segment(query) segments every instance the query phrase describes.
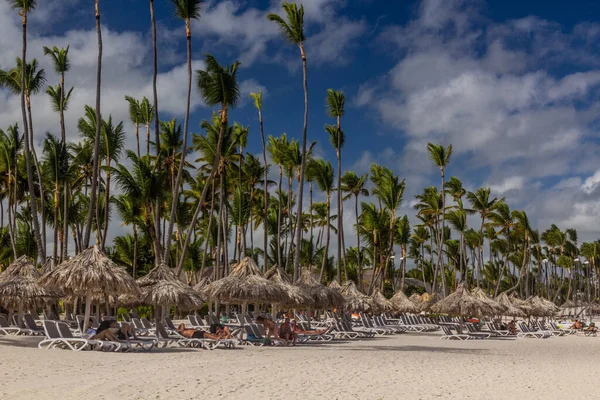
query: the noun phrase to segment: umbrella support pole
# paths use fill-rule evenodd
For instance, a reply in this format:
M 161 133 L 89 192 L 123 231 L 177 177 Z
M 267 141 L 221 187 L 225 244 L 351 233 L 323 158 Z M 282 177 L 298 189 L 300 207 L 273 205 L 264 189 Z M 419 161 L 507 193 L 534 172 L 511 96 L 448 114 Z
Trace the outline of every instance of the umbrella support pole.
M 158 323 L 161 322 L 162 318 L 162 306 L 158 305 L 156 306 L 155 315 L 155 321 L 157 327 L 158 325 Z
M 86 300 L 84 318 L 84 322 L 82 330 L 82 334 L 83 334 L 87 331 L 89 318 L 90 318 L 91 310 L 92 296 L 91 292 L 88 292 L 86 296 Z
M 18 311 L 18 326 L 20 329 L 23 325 L 24 309 L 24 305 L 23 300 L 19 300 Z

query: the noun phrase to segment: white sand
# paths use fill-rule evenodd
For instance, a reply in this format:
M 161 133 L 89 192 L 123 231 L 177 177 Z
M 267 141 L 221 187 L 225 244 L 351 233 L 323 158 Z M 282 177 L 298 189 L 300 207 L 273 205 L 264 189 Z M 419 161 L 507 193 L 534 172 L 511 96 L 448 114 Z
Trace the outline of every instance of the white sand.
M 235 350 L 156 349 L 149 353 L 122 354 L 38 349 L 34 347 L 39 339 L 0 336 L 0 399 L 24 399 L 36 397 L 42 399 L 190 399 L 194 398 L 329 399 L 445 399 L 454 397 L 468 399 L 550 399 L 571 397 L 575 392 L 577 398 L 597 398 L 598 364 L 597 357 L 600 352 L 600 337 L 565 337 L 542 340 L 522 339 L 511 341 L 478 340 L 474 341 L 441 341 L 438 334 L 405 334 L 387 338 L 283 348 L 242 347 Z

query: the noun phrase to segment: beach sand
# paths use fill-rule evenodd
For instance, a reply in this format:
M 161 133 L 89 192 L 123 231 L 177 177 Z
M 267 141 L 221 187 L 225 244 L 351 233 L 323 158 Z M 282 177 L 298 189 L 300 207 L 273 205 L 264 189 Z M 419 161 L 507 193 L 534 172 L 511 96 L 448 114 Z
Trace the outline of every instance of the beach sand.
M 286 348 L 263 348 L 243 346 L 233 350 L 155 349 L 150 352 L 124 354 L 54 350 L 41 350 L 35 347 L 39 339 L 0 335 L 0 399 L 165 399 L 224 398 L 269 399 L 446 399 L 451 398 L 476 399 L 542 399 L 567 398 L 576 393 L 578 398 L 596 398 L 598 369 L 597 357 L 600 352 L 600 337 L 567 337 L 544 339 L 449 341 L 439 340 L 439 333 L 425 334 L 409 333 L 387 338 L 305 345 Z

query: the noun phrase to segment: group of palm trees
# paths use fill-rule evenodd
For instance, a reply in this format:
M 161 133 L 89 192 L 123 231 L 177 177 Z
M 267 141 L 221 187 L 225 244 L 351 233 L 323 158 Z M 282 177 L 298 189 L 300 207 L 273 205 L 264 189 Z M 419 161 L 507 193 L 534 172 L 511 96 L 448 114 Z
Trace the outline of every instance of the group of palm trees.
M 230 112 L 239 104 L 238 62 L 223 66 L 212 55 L 206 55 L 205 70 L 191 71 L 192 22 L 201 16 L 200 0 L 171 0 L 177 16 L 184 22 L 187 48 L 187 103 L 183 122 L 160 119 L 156 87 L 158 54 L 153 0 L 149 0 L 153 39 L 154 75 L 152 100 L 125 95 L 134 132 L 125 132 L 124 123 L 100 113 L 102 51 L 100 0 L 95 0 L 98 55 L 96 107 L 86 106 L 77 126 L 80 141 L 68 143 L 65 118 L 73 88 L 68 88 L 69 48 L 44 47 L 44 54 L 52 59 L 54 76 L 48 76 L 35 59 L 27 61 L 27 16 L 36 9 L 36 0 L 8 0 L 23 21 L 23 50 L 13 69 L 0 70 L 0 84 L 21 96 L 23 120 L 0 131 L 1 220 L 0 225 L 0 261 L 4 265 L 24 253 L 49 268 L 68 257 L 69 242 L 73 254 L 87 248 L 94 233 L 97 245 L 139 277 L 158 263 L 165 263 L 193 284 L 203 275 L 215 280 L 228 274 L 230 265 L 246 256 L 254 257 L 264 270 L 276 265 L 298 277 L 302 267 L 312 268 L 322 282 L 354 279 L 366 293 L 378 288 L 388 292 L 419 282 L 429 292 L 448 293 L 461 282 L 484 288 L 491 294 L 515 291 L 524 297 L 536 293 L 556 301 L 598 297 L 599 242 L 578 244 L 576 231 L 552 227 L 541 234 L 531 227 L 525 211 L 511 210 L 504 200 L 492 197 L 489 187 L 468 192 L 456 176 L 446 180 L 445 172 L 452 156 L 452 146 L 428 144 L 428 153 L 440 172 L 441 185 L 426 188 L 416 198 L 416 223 L 412 227 L 407 216 L 397 215 L 404 196 L 405 182 L 390 169 L 374 163 L 366 175 L 342 170 L 344 95 L 341 91 L 326 90 L 326 111 L 334 123 L 324 128 L 336 153 L 337 165 L 313 155 L 314 143 L 307 143 L 308 115 L 308 86 L 303 7 L 283 2 L 283 16 L 268 14 L 268 19 L 278 25 L 286 39 L 299 48 L 302 63 L 305 110 L 301 142 L 286 135 L 264 137 L 262 93 L 252 93 L 262 145 L 261 156 L 245 152 L 249 140 L 259 140 L 251 127 L 230 122 Z M 31 98 L 45 91 L 56 112 L 60 135 L 46 134 L 40 156 L 35 148 Z M 190 133 L 189 124 L 191 90 L 198 90 L 205 104 L 218 110 L 201 125 L 202 133 Z M 131 226 L 131 232 L 107 242 L 111 225 Z M 344 227 L 343 210 L 349 203 L 354 223 Z M 135 135 L 136 149 L 124 151 L 127 135 Z M 332 234 L 337 236 L 337 250 L 330 249 Z M 303 201 L 305 184 L 309 192 L 307 209 Z M 52 249 L 47 249 L 48 237 L 52 237 Z M 58 81 L 56 85 L 45 86 L 47 81 Z M 345 236 L 357 238 L 345 244 Z M 269 169 L 277 179 L 269 180 Z M 256 230 L 264 234 L 255 238 Z

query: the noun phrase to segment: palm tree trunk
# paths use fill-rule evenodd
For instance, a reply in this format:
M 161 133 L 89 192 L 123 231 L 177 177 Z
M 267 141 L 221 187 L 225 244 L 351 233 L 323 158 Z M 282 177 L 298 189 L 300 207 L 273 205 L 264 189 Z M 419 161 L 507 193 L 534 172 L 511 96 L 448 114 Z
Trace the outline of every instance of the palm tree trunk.
M 281 260 L 281 222 L 282 216 L 281 203 L 282 175 L 283 173 L 281 165 L 280 166 L 279 182 L 278 189 L 279 199 L 278 210 L 277 233 L 277 256 L 278 266 L 280 269 L 282 265 Z
M 13 253 L 13 258 L 16 259 L 17 255 L 16 247 L 14 237 L 14 219 L 12 211 L 12 200 L 11 196 L 13 191 L 12 187 L 12 183 L 9 183 L 8 192 L 8 197 L 7 208 L 8 218 L 9 236 Z M 10 178 L 12 175 L 10 167 L 8 172 Z
M 313 208 L 313 186 L 312 182 L 309 182 L 309 214 L 310 238 L 311 244 L 313 241 L 313 216 L 312 212 Z
M 286 255 L 285 268 L 287 271 L 288 267 L 291 254 L 291 243 L 293 239 L 294 231 L 293 232 L 292 213 L 292 204 L 291 200 L 292 196 L 292 184 L 291 171 L 288 180 L 288 191 L 287 212 L 288 234 L 285 235 L 284 251 Z M 288 248 L 288 235 L 290 239 L 290 245 Z
M 59 262 L 62 262 L 66 257 L 68 249 L 68 214 L 69 208 L 68 206 L 69 190 L 67 182 L 64 182 L 63 195 L 63 221 L 61 235 L 61 249 Z M 61 135 L 62 145 L 67 146 L 66 137 L 66 131 L 64 117 L 65 91 L 65 75 L 63 71 L 61 74 L 61 106 L 59 114 L 60 119 Z
M 206 256 L 208 248 L 209 240 L 212 230 L 211 231 L 213 218 L 215 199 L 215 180 L 213 180 L 212 183 L 211 198 L 211 202 L 207 232 L 205 236 L 205 243 L 203 255 L 202 259 L 201 270 L 204 270 L 205 266 Z
M 186 21 L 187 54 L 188 84 L 186 110 L 184 125 L 184 131 L 183 144 L 179 169 L 177 175 L 176 183 L 173 189 L 173 193 L 170 217 L 166 239 L 166 243 L 165 247 L 166 251 L 170 248 L 174 225 L 176 217 L 176 212 L 179 199 L 179 190 L 182 180 L 185 163 L 185 158 L 187 151 L 188 134 L 190 107 L 192 82 L 192 63 L 191 61 L 192 47 L 191 43 L 192 39 L 190 23 L 189 17 Z M 177 272 L 180 273 L 187 251 L 187 247 L 185 244 L 180 259 L 181 268 L 178 264 Z M 221 138 L 222 134 L 220 134 L 219 143 L 221 143 Z M 186 244 L 188 244 L 188 238 L 186 238 Z M 220 146 L 217 151 L 220 152 Z M 192 228 L 193 224 L 189 227 Z
M 58 181 L 55 182 L 54 199 L 54 213 L 53 217 L 54 229 L 54 235 L 53 242 L 54 246 L 53 251 L 53 265 L 56 265 L 58 260 L 58 236 L 59 238 L 58 229 L 58 221 L 59 199 L 59 188 Z
M 445 222 L 445 209 L 446 205 L 445 194 L 445 176 L 444 169 L 442 166 L 441 171 L 441 186 L 442 208 L 441 222 L 440 235 L 440 239 L 438 245 L 438 264 L 441 271 L 442 291 L 444 297 L 446 294 L 445 268 L 443 264 L 443 252 L 445 229 L 444 230 Z
M 228 232 L 228 215 L 226 207 L 222 207 L 222 214 L 223 234 L 224 238 L 223 239 L 223 254 L 224 270 L 225 276 L 229 276 L 229 268 L 228 245 L 228 238 L 227 240 Z
M 299 47 L 302 59 L 303 73 L 304 98 L 305 106 L 303 133 L 302 156 L 300 171 L 300 184 L 298 190 L 298 205 L 297 212 L 296 235 L 296 243 L 301 243 L 302 229 L 303 190 L 305 175 L 307 144 L 308 114 L 308 88 L 307 67 L 306 56 L 302 42 L 300 42 Z M 300 269 L 300 252 L 296 250 L 294 258 L 294 281 L 299 277 Z
M 267 224 L 268 216 L 268 166 L 266 154 L 266 146 L 264 130 L 262 113 L 260 109 L 258 109 L 259 124 L 261 133 L 262 147 L 264 170 L 264 218 L 263 222 L 264 228 L 264 270 L 262 271 L 267 271 L 269 267 L 268 262 L 268 222 Z
M 137 265 L 137 254 L 138 252 L 137 247 L 138 241 L 137 228 L 137 224 L 133 222 L 133 229 L 134 249 L 133 255 L 132 270 L 132 275 L 134 279 L 136 279 Z
M 137 147 L 137 154 L 139 158 L 140 156 L 140 149 L 139 132 L 139 125 L 137 122 L 135 125 L 135 131 Z
M 110 205 L 110 182 L 111 178 L 110 169 L 110 159 L 111 158 L 107 157 L 106 168 L 107 166 L 106 175 L 105 200 L 104 213 L 104 233 L 102 237 L 101 248 L 104 251 L 107 236 L 108 232 L 109 223 Z
M 85 248 L 89 247 L 90 238 L 94 213 L 96 208 L 97 198 L 97 191 L 99 171 L 99 161 L 100 139 L 102 122 L 100 109 L 101 105 L 101 83 L 102 51 L 103 50 L 102 43 L 100 12 L 99 4 L 101 0 L 95 0 L 96 29 L 97 33 L 98 49 L 97 75 L 96 96 L 96 131 L 94 145 L 93 170 L 91 187 L 90 202 L 83 244 L 84 249 Z
M 149 124 L 146 124 L 146 128 L 147 146 L 147 153 L 145 154 L 149 155 L 150 153 L 150 129 Z
M 326 237 L 325 248 L 323 253 L 323 257 L 320 274 L 319 283 L 322 283 L 323 279 L 323 275 L 327 265 L 330 239 L 330 235 L 331 225 L 329 222 L 330 218 L 330 207 L 331 209 L 330 200 L 330 193 L 326 193 L 327 199 L 327 218 Z
M 157 59 L 157 41 L 156 26 L 154 8 L 154 0 L 149 0 L 151 20 L 152 30 L 153 56 L 153 93 L 155 132 L 155 138 L 156 154 L 158 157 L 160 150 L 160 140 L 159 125 L 160 121 L 159 116 L 158 100 L 157 89 L 157 76 L 158 72 Z M 138 156 L 139 154 L 139 141 L 138 143 Z
M 357 236 L 357 251 L 358 255 L 357 260 L 358 265 L 359 283 L 359 288 L 363 289 L 362 288 L 363 274 L 362 265 L 362 261 L 360 243 L 360 232 L 359 225 L 358 202 L 358 195 L 356 195 L 355 198 L 355 216 Z

